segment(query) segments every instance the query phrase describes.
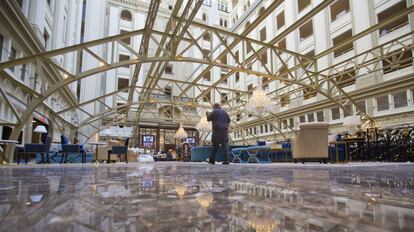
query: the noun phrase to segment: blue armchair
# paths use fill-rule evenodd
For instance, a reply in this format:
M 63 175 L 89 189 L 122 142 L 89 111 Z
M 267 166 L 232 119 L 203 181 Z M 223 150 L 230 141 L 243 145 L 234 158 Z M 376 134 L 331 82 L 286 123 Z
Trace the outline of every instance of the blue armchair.
M 86 157 L 85 152 L 81 149 L 81 145 L 75 144 L 63 144 L 62 147 L 62 154 L 61 163 L 66 163 L 68 159 L 68 155 L 71 154 L 76 154 L 81 156 L 81 163 L 85 163 L 86 161 Z
M 49 152 L 51 144 L 52 139 L 49 137 L 47 137 L 45 141 L 45 144 L 25 144 L 24 147 L 23 152 L 19 152 L 18 155 L 17 159 L 17 163 L 20 164 L 20 156 L 21 154 L 25 154 L 25 162 L 27 165 L 28 161 L 28 155 L 31 154 L 41 154 L 41 162 L 44 163 L 45 163 L 44 155 L 46 154 L 46 162 L 49 163 L 50 163 L 49 158 Z

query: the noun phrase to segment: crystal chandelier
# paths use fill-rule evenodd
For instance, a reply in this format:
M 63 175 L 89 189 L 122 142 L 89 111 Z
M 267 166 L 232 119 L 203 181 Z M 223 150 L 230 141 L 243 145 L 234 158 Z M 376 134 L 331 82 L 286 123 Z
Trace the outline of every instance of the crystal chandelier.
M 262 84 L 259 84 L 256 89 L 253 93 L 253 95 L 249 102 L 246 105 L 246 110 L 250 112 L 255 113 L 259 115 L 266 111 L 271 111 L 273 107 L 273 103 L 272 105 L 270 99 L 265 93 L 262 88 Z
M 202 115 L 203 115 L 200 120 L 196 125 L 196 129 L 200 132 L 206 133 L 207 132 L 211 131 L 212 125 L 211 127 L 211 123 L 207 121 L 207 117 L 204 112 Z
M 179 128 L 175 134 L 174 138 L 175 137 L 177 139 L 184 139 L 188 137 L 188 136 L 183 127 L 182 123 L 180 123 L 180 127 Z

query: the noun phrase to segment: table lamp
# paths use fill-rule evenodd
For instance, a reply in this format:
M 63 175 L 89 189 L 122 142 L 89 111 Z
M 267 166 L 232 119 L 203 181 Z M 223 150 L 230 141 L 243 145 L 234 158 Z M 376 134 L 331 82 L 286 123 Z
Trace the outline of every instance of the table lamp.
M 38 125 L 34 130 L 34 132 L 39 133 L 43 134 L 41 133 L 47 133 L 47 130 L 45 126 L 43 125 Z
M 45 134 L 48 133 L 46 127 L 43 125 L 38 125 L 34 130 L 34 132 L 41 134 Z

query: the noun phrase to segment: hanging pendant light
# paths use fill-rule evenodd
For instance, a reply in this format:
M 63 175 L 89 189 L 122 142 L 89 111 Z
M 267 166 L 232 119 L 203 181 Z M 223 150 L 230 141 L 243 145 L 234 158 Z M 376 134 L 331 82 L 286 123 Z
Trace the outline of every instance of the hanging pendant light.
M 182 123 L 180 123 L 180 127 L 179 128 L 175 134 L 174 138 L 175 137 L 177 139 L 184 139 L 188 137 L 188 136 L 183 127 Z
M 200 120 L 196 125 L 196 129 L 200 132 L 206 133 L 210 131 L 211 131 L 212 128 L 211 123 L 207 121 L 207 117 L 203 111 L 202 116 Z
M 271 111 L 272 107 L 273 109 L 273 104 L 271 104 L 271 101 L 262 88 L 262 86 L 260 82 L 256 89 L 255 91 L 254 89 L 253 95 L 249 102 L 246 105 L 246 110 L 253 113 L 260 115 L 264 112 L 267 111 Z

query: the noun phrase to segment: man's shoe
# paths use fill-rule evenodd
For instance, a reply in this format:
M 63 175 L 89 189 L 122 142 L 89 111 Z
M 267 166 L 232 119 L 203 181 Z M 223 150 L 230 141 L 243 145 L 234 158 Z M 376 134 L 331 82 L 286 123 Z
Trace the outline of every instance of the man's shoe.
M 210 162 L 209 160 L 209 164 L 215 165 L 214 164 L 216 163 L 214 162 Z
M 227 165 L 231 164 L 227 161 L 226 161 L 221 164 L 225 165 Z

